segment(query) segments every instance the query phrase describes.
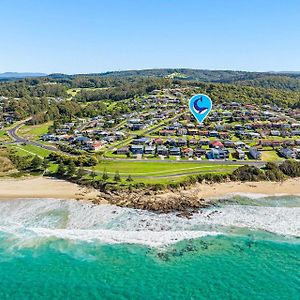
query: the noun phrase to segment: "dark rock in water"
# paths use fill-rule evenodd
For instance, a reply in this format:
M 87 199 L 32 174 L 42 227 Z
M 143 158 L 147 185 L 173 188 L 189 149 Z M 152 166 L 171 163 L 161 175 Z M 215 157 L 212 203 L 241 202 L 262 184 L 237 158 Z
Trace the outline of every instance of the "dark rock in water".
M 110 203 L 119 206 L 133 208 L 147 210 L 160 213 L 168 213 L 176 211 L 180 212 L 178 216 L 187 218 L 191 218 L 193 213 L 197 212 L 199 208 L 206 208 L 209 204 L 205 200 L 196 196 L 191 191 L 191 193 L 180 190 L 174 191 L 173 192 L 169 191 L 153 191 L 145 189 L 144 190 L 128 191 L 122 191 L 101 195 L 103 199 L 104 199 Z
M 157 255 L 159 259 L 163 260 L 164 261 L 168 261 L 169 259 L 169 255 L 167 253 L 159 252 Z

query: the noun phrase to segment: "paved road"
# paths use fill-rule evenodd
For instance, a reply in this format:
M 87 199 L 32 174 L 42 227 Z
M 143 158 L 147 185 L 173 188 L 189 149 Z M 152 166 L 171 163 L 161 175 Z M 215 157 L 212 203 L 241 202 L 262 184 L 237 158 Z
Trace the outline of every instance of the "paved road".
M 263 161 L 235 161 L 217 160 L 213 161 L 203 160 L 171 160 L 167 159 L 163 160 L 148 159 L 144 160 L 132 159 L 104 158 L 104 160 L 130 162 L 156 163 L 184 163 L 188 164 L 191 163 L 204 164 L 219 165 L 217 166 L 224 165 L 252 165 L 258 167 L 262 167 L 267 163 Z M 16 125 L 12 128 L 8 130 L 9 136 L 13 139 L 14 143 L 24 143 L 29 144 L 43 148 L 51 151 L 60 152 L 56 147 L 42 144 L 42 143 L 35 141 L 28 140 L 18 135 L 18 129 L 24 125 L 31 118 L 27 118 L 29 119 L 24 120 Z M 151 176 L 152 175 L 132 175 L 132 177 L 139 178 L 162 178 L 175 177 L 187 175 L 198 174 L 205 171 L 193 171 L 191 172 L 181 172 L 176 174 Z M 161 124 L 157 126 L 146 131 L 149 133 L 162 126 Z M 63 153 L 67 155 L 72 155 L 67 153 Z M 172 120 L 174 120 L 178 117 L 176 117 Z M 218 172 L 218 169 L 215 170 Z M 95 172 L 99 174 L 99 172 Z
M 161 123 L 151 128 L 144 131 L 143 134 L 143 135 L 147 135 L 165 125 L 165 123 Z M 111 151 L 118 148 L 123 144 L 124 144 L 124 141 L 120 141 L 120 143 L 114 145 L 107 148 L 108 151 Z M 168 119 L 168 123 L 172 123 L 171 124 L 180 117 L 183 113 L 178 115 L 177 115 L 173 118 L 169 120 Z M 130 134 L 131 137 L 133 138 L 137 138 L 138 135 L 134 134 Z
M 13 139 L 14 143 L 23 143 L 32 145 L 40 147 L 44 149 L 57 152 L 58 151 L 59 151 L 56 147 L 47 145 L 45 145 L 36 141 L 32 141 L 24 138 L 18 135 L 17 131 L 28 121 L 32 118 L 29 118 L 20 122 L 15 126 L 8 130 L 8 132 L 9 136 Z

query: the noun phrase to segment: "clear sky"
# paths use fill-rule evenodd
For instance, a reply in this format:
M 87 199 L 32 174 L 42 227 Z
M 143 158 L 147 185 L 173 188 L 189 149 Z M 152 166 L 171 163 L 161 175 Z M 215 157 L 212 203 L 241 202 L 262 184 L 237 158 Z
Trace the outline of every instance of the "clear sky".
M 0 0 L 0 72 L 17 71 L 78 73 L 101 72 L 113 70 L 178 67 L 209 69 L 225 69 L 259 71 L 300 71 L 300 0 Z

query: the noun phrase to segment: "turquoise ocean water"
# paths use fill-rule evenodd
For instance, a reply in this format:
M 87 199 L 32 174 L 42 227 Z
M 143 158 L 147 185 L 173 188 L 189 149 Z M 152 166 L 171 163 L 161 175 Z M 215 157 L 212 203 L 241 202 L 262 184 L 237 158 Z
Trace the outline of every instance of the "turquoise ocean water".
M 205 211 L 189 220 L 183 220 L 174 216 L 167 217 L 124 209 L 107 207 L 104 211 L 98 208 L 64 201 L 48 200 L 17 200 L 0 203 L 0 299 L 300 299 L 300 242 L 297 235 L 300 197 L 278 197 L 271 199 L 252 200 L 243 197 L 234 200 L 244 204 L 231 203 Z M 208 232 L 217 231 L 218 235 L 207 235 L 196 238 L 180 239 L 170 244 L 166 238 L 164 243 L 157 237 L 161 244 L 153 246 L 147 236 L 148 230 L 157 232 L 176 231 L 180 237 L 181 233 L 200 230 Z M 251 214 L 256 209 L 256 215 L 263 216 L 259 220 L 261 228 L 250 228 L 253 218 L 242 215 L 246 212 Z M 132 244 L 127 234 L 127 229 L 140 238 L 140 242 Z M 286 223 L 290 226 L 286 234 L 279 234 Z M 114 231 L 122 231 L 121 237 Z M 274 214 L 278 221 L 275 225 Z M 109 235 L 103 240 L 102 235 Z

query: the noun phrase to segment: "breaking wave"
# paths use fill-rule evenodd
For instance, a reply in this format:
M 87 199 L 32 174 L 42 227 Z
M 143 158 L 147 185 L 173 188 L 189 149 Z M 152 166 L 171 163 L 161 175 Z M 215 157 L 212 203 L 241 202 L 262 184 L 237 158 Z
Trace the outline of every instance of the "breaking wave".
M 240 199 L 234 198 L 236 202 L 200 210 L 189 219 L 177 217 L 176 213 L 166 214 L 158 214 L 146 211 L 118 207 L 110 205 L 94 205 L 88 202 L 69 200 L 43 199 L 23 199 L 0 201 L 0 231 L 16 238 L 23 244 L 30 243 L 34 241 L 42 241 L 50 238 L 89 241 L 98 241 L 102 243 L 122 243 L 141 244 L 149 246 L 158 247 L 179 242 L 186 239 L 194 239 L 209 235 L 228 234 L 237 234 L 242 230 L 256 230 L 267 231 L 279 235 L 300 237 L 300 198 L 287 199 L 286 197 L 253 198 L 251 202 L 246 205 L 239 204 Z M 286 206 L 287 203 L 294 203 L 294 205 Z

